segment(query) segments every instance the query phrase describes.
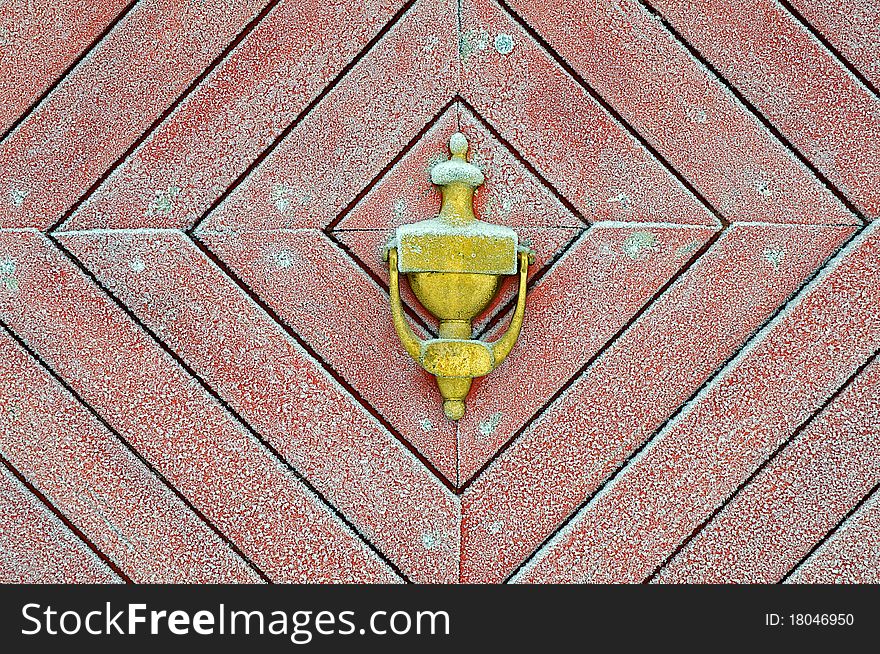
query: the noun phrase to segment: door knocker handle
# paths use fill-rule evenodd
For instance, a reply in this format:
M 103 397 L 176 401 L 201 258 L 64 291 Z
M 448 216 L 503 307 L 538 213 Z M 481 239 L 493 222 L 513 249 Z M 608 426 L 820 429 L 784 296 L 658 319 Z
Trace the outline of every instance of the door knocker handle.
M 451 420 L 459 420 L 465 413 L 465 399 L 470 389 L 473 378 L 485 376 L 494 370 L 507 358 L 519 336 L 524 321 L 528 267 L 534 260 L 534 251 L 518 242 L 518 237 L 512 229 L 477 220 L 473 212 L 473 192 L 483 181 L 482 171 L 466 161 L 467 140 L 458 132 L 450 140 L 451 159 L 434 166 L 431 172 L 432 181 L 442 188 L 443 199 L 439 215 L 435 218 L 399 227 L 384 253 L 389 265 L 391 314 L 396 333 L 408 354 L 428 372 L 435 376 L 443 399 L 444 414 Z M 509 327 L 499 339 L 491 343 L 472 338 L 472 322 L 491 302 L 497 294 L 503 276 L 519 272 L 517 303 Z M 440 321 L 438 339 L 420 340 L 406 321 L 399 289 L 399 275 L 402 271 L 407 275 L 411 288 L 422 305 Z

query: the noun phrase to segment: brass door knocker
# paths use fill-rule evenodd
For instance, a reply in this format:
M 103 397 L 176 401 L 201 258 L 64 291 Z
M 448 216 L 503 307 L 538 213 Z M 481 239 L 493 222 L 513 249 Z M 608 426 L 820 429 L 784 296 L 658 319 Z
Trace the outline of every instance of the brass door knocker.
M 474 190 L 485 182 L 481 170 L 467 161 L 468 142 L 462 133 L 456 133 L 450 139 L 451 158 L 434 166 L 431 171 L 431 181 L 442 189 L 442 202 L 439 215 L 432 219 L 400 226 L 385 251 L 390 273 L 390 299 L 393 324 L 404 347 L 411 357 L 436 378 L 444 403 L 444 413 L 450 420 L 458 420 L 464 415 L 466 398 L 473 378 L 487 375 L 505 360 L 519 336 L 524 317 L 528 266 L 534 262 L 534 251 L 519 243 L 516 232 L 510 228 L 477 220 L 473 211 Z M 519 270 L 519 285 L 517 303 L 509 328 L 501 338 L 491 343 L 472 339 L 472 322 L 491 302 L 498 292 L 503 275 L 515 275 Z M 413 292 L 424 308 L 440 320 L 438 338 L 422 341 L 413 332 L 405 318 L 399 291 L 399 273 L 406 274 Z

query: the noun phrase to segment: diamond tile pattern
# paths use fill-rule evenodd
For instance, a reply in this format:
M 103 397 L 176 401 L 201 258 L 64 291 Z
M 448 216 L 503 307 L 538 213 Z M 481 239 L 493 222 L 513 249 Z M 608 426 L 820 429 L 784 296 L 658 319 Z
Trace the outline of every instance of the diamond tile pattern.
M 862 1 L 759 2 L 436 0 L 185 2 L 178 0 L 85 3 L 11 0 L 0 12 L 0 202 L 0 581 L 151 582 L 876 582 L 878 578 L 880 247 L 877 232 L 880 142 L 876 23 Z M 434 215 L 440 199 L 427 174 L 454 131 L 464 131 L 487 181 L 475 196 L 478 216 L 513 227 L 536 248 L 522 336 L 509 359 L 489 377 L 476 380 L 461 422 L 444 419 L 435 382 L 403 352 L 390 322 L 387 273 L 379 251 L 398 225 Z M 474 328 L 491 341 L 506 328 L 516 291 L 509 279 Z M 406 309 L 417 333 L 435 334 L 436 322 L 404 287 Z

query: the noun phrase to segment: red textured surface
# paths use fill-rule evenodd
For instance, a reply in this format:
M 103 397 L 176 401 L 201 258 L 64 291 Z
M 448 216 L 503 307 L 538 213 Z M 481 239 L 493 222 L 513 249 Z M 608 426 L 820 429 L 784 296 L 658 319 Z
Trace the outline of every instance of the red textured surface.
M 2 391 L 3 455 L 14 468 L 28 470 L 29 481 L 88 536 L 91 541 L 136 582 L 259 582 L 259 577 L 119 441 L 7 335 L 3 333 L 0 360 L 9 378 Z
M 65 213 L 153 121 L 157 119 L 261 8 L 259 0 L 247 0 L 231 4 L 218 0 L 193 3 L 180 0 L 144 0 L 138 3 L 0 145 L 0 187 L 7 190 L 7 200 L 0 211 L 0 227 L 49 227 L 62 218 Z
M 873 84 L 875 92 L 880 83 L 880 12 L 875 0 L 790 0 L 790 7 L 797 11 L 859 71 Z
M 519 580 L 640 581 L 651 575 L 700 524 L 769 455 L 822 406 L 822 402 L 848 380 L 862 362 L 880 347 L 880 313 L 876 310 L 880 296 L 880 240 L 874 228 L 848 246 L 798 301 L 769 324 L 756 343 L 742 350 L 722 371 L 651 443 L 626 469 L 616 476 L 593 502 L 580 511 L 524 569 Z M 878 471 L 870 468 L 863 472 L 869 484 Z
M 577 73 L 603 97 L 730 220 L 786 222 L 854 222 L 844 207 L 746 110 L 731 95 L 642 5 L 635 1 L 610 3 L 600 0 L 554 0 L 537 4 L 520 0 L 510 3 L 567 60 Z M 724 2 L 726 16 L 737 4 Z
M 59 3 L 51 0 L 11 0 L 0 5 L 0 47 L 3 53 L 3 75 L 0 79 L 0 133 L 6 132 L 52 84 L 89 46 L 128 4 L 125 0 L 104 0 L 99 2 L 84 0 Z
M 832 528 L 871 490 L 873 480 L 880 478 L 880 442 L 874 430 L 880 422 L 880 366 L 875 361 L 801 433 L 794 438 L 717 516 L 710 525 L 699 533 L 661 572 L 657 579 L 666 582 L 770 583 L 778 581 L 808 553 L 813 544 Z
M 802 152 L 870 218 L 880 217 L 880 114 L 876 109 L 876 95 L 839 64 L 834 55 L 813 38 L 802 24 L 775 1 L 767 0 L 740 4 L 719 0 L 654 0 L 656 8 L 747 98 Z
M 760 2 L 429 0 L 206 2 L 5 2 L 0 16 L 0 581 L 621 582 L 877 582 L 879 573 L 880 366 L 880 236 L 870 220 L 880 216 L 878 26 L 873 0 Z M 459 424 L 444 419 L 435 382 L 403 352 L 391 324 L 382 247 L 398 225 L 431 216 L 440 199 L 427 174 L 455 130 L 464 131 L 487 180 L 475 197 L 478 216 L 513 227 L 536 248 L 522 336 L 507 362 L 474 386 Z M 505 329 L 516 290 L 510 279 L 475 326 L 479 335 L 493 340 Z M 437 325 L 404 284 L 403 298 L 416 332 L 433 333 Z
M 0 472 L 0 518 L 4 527 L 0 532 L 0 578 L 6 583 L 118 583 L 121 579 L 32 493 L 4 467 Z
M 862 507 L 842 525 L 832 538 L 824 542 L 818 549 L 789 579 L 789 583 L 880 583 L 880 511 L 880 494 L 875 490 Z

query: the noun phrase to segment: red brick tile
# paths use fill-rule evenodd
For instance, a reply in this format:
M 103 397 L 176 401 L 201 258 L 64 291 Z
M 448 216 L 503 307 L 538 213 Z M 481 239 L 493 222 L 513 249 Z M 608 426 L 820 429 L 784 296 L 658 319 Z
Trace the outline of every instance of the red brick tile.
M 181 583 L 260 582 L 260 577 L 150 471 L 22 349 L 4 332 L 0 332 L 0 366 L 5 380 L 0 393 L 0 449 L 7 460 L 134 582 Z
M 0 559 L 0 583 L 118 583 L 122 580 L 81 540 L 54 514 L 31 493 L 4 466 L 0 465 Z
M 778 581 L 880 481 L 880 443 L 874 426 L 880 423 L 880 363 L 867 369 L 800 434 L 695 537 L 660 573 L 658 581 L 678 583 L 773 583 Z
M 60 234 L 60 238 L 141 320 L 175 351 L 250 424 L 414 581 L 450 583 L 458 579 L 459 537 L 459 508 L 457 498 L 349 395 L 268 316 L 202 254 L 183 233 L 175 231 L 110 231 Z
M 880 11 L 873 0 L 788 0 L 789 4 L 814 27 L 876 87 L 880 87 Z
M 598 581 L 635 582 L 644 580 L 805 420 L 880 346 L 880 316 L 875 309 L 880 291 L 880 237 L 873 228 L 853 241 L 785 311 L 778 316 L 671 422 L 631 464 L 569 522 L 520 572 L 518 581 Z
M 454 33 L 456 10 L 453 0 L 418 2 L 311 112 L 304 118 L 202 224 L 200 230 L 218 232 L 283 228 L 323 227 L 332 221 L 338 214 L 442 108 L 453 96 L 458 72 Z
M 3 73 L 0 77 L 0 134 L 8 129 L 52 83 L 89 45 L 126 6 L 126 0 L 108 0 L 101 2 L 86 0 L 68 0 L 61 2 L 46 0 L 11 0 L 0 5 L 0 46 L 3 50 Z
M 456 131 L 462 131 L 468 136 L 470 160 L 484 170 L 487 182 L 476 191 L 474 202 L 476 215 L 482 219 L 509 226 L 516 230 L 522 242 L 532 242 L 536 251 L 536 260 L 529 270 L 529 279 L 534 280 L 587 225 L 575 215 L 503 145 L 499 143 L 468 109 L 458 103 L 448 109 L 413 147 L 332 229 L 333 235 L 376 277 L 388 286 L 387 264 L 380 254 L 399 225 L 431 217 L 439 213 L 440 191 L 430 183 L 429 171 L 431 163 L 448 158 L 448 138 Z M 518 285 L 516 276 L 510 276 L 503 283 L 496 299 L 473 323 L 478 332 L 514 299 Z M 401 283 L 402 299 L 436 332 L 437 320 L 421 306 L 406 283 Z
M 469 581 L 501 581 L 564 520 L 699 387 L 853 230 L 845 227 L 752 226 L 740 225 L 732 227 L 664 294 L 478 478 L 463 496 L 462 578 Z
M 860 509 L 843 524 L 838 531 L 807 560 L 799 568 L 787 581 L 791 583 L 858 583 L 875 584 L 880 583 L 880 493 L 875 491 Z
M 490 376 L 477 381 L 468 400 L 468 411 L 459 423 L 459 469 L 462 482 L 468 480 L 593 357 L 708 240 L 715 230 L 708 228 L 642 224 L 600 223 L 591 228 L 531 291 L 527 298 L 526 320 L 516 347 L 506 362 Z M 508 327 L 506 318 L 492 331 L 492 340 Z
M 53 224 L 175 99 L 263 6 L 263 0 L 186 2 L 179 0 L 143 0 L 133 9 L 10 136 L 0 146 L 0 227 L 47 227 Z
M 540 47 L 492 1 L 475 0 L 463 4 L 461 46 L 463 74 L 462 94 L 519 152 L 539 170 L 591 221 L 635 221 L 716 224 L 713 215 L 690 193 Z M 506 51 L 504 38 L 511 39 L 512 50 Z
M 282 0 L 191 95 L 183 102 L 67 221 L 64 229 L 155 227 L 186 228 L 192 225 L 225 190 L 355 56 L 403 4 L 403 0 L 392 2 L 373 0 L 352 6 L 350 2 L 318 0 L 299 2 Z M 340 15 L 345 13 L 345 32 L 338 31 Z
M 4 285 L 0 293 L 0 317 L 18 334 L 165 477 L 271 578 L 282 581 L 393 581 L 397 577 L 360 539 L 216 402 L 117 307 L 43 237 L 32 231 L 7 231 L 0 234 L 0 261 L 4 262 Z
M 729 220 L 827 224 L 835 223 L 855 224 L 859 222 L 804 166 L 763 128 L 758 121 L 651 16 L 634 0 L 621 2 L 552 0 L 538 4 L 512 0 L 512 8 L 535 28 L 561 56 Z
M 318 230 L 277 230 L 266 232 L 249 232 L 236 237 L 208 233 L 201 235 L 207 245 L 322 358 L 370 405 L 391 424 L 448 479 L 456 480 L 456 446 L 454 425 L 445 418 L 434 379 L 420 368 L 400 346 L 389 315 L 387 294 L 362 272 L 355 262 Z
M 740 3 L 718 0 L 652 0 L 657 9 L 800 150 L 870 218 L 880 215 L 880 100 L 847 71 L 794 17 L 774 0 Z

